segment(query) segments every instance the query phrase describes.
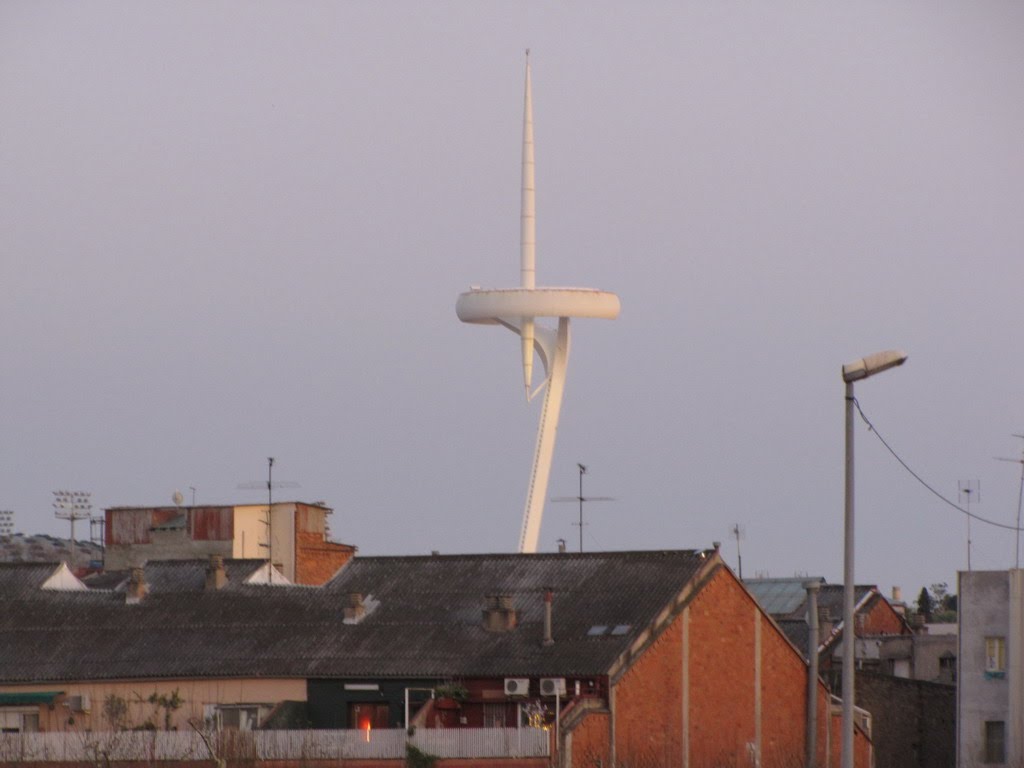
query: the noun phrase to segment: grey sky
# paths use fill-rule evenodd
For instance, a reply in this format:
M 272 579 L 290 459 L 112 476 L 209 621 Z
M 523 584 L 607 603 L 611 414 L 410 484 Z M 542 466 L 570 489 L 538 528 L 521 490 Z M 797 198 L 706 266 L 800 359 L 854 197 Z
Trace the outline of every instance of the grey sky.
M 168 503 L 173 490 L 196 486 L 201 504 L 262 499 L 235 486 L 264 477 L 266 456 L 277 456 L 276 476 L 302 485 L 287 495 L 334 505 L 333 533 L 367 553 L 511 551 L 516 545 L 539 405 L 524 405 L 517 338 L 499 329 L 461 325 L 453 313 L 456 295 L 473 283 L 508 286 L 518 281 L 519 165 L 524 47 L 533 48 L 538 198 L 538 284 L 588 285 L 618 292 L 624 305 L 620 320 L 576 322 L 550 495 L 575 494 L 576 461 L 590 465 L 587 492 L 619 499 L 589 508 L 588 548 L 703 547 L 718 539 L 735 565 L 730 525 L 745 526 L 744 573 L 841 575 L 843 363 L 883 348 L 904 347 L 908 365 L 858 386 L 858 398 L 881 432 L 919 472 L 955 499 L 958 479 L 982 479 L 981 515 L 1014 521 L 1020 468 L 992 458 L 1020 455 L 1024 422 L 1021 304 L 1024 244 L 1024 7 L 1017 3 L 705 3 L 626 5 L 603 3 L 7 3 L 0 4 L 0 348 L 2 382 L 0 503 L 26 532 L 67 532 L 51 515 L 51 489 L 92 489 L 96 506 Z M 954 578 L 966 561 L 964 519 L 923 491 L 858 425 L 858 580 L 909 589 Z M 1012 567 L 1013 534 L 974 525 L 974 567 Z M 540 548 L 576 538 L 573 505 L 548 504 Z

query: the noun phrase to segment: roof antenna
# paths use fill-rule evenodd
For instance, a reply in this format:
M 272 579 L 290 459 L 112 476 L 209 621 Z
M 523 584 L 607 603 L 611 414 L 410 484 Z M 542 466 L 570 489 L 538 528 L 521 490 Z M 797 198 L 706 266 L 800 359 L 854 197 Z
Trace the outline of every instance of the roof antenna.
M 577 464 L 579 472 L 579 495 L 572 497 L 557 497 L 550 499 L 554 502 L 566 502 L 577 501 L 579 504 L 579 522 L 572 525 L 579 525 L 579 551 L 583 553 L 583 533 L 584 523 L 583 508 L 584 502 L 601 501 L 615 501 L 613 497 L 598 496 L 586 497 L 583 494 L 583 477 L 587 472 L 587 467 L 581 463 Z
M 272 473 L 275 457 L 268 457 L 268 473 L 266 482 L 255 482 L 242 484 L 236 487 L 240 489 L 253 489 L 265 487 L 267 491 L 268 504 L 264 523 L 266 530 L 266 537 L 267 543 L 260 543 L 259 547 L 267 549 L 268 583 L 272 585 L 274 568 L 273 559 L 273 537 L 272 518 L 273 488 L 295 488 L 299 487 L 297 483 L 289 481 L 273 481 Z
M 730 530 L 730 533 L 734 536 L 736 540 L 738 564 L 738 576 L 741 582 L 743 580 L 742 563 L 740 544 L 741 539 L 745 537 L 745 530 L 736 522 Z

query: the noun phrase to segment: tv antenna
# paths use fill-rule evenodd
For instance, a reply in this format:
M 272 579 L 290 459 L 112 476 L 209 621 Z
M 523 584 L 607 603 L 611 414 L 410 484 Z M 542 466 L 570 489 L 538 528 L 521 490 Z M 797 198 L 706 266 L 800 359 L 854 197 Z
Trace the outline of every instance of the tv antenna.
M 1022 499 L 1024 499 L 1024 448 L 1022 448 L 1022 457 L 1017 459 L 1000 457 L 994 457 L 998 460 L 1008 462 L 1019 463 L 1021 466 L 1021 478 L 1018 499 L 1015 538 L 1015 568 L 1020 569 L 1020 538 Z M 1024 439 L 1024 434 L 1015 434 L 1011 435 L 1018 438 Z
M 742 568 L 742 560 L 740 542 L 745 536 L 745 529 L 735 522 L 729 532 L 735 537 L 737 549 L 738 569 L 738 573 L 740 581 L 743 581 Z
M 970 508 L 972 501 L 979 504 L 981 500 L 980 485 L 980 480 L 974 479 L 972 480 L 963 480 L 959 482 L 959 499 L 965 506 L 967 513 L 967 526 L 966 530 L 967 534 L 967 570 L 971 572 L 971 521 Z
M 596 496 L 585 497 L 583 494 L 583 477 L 587 472 L 587 467 L 578 462 L 579 478 L 579 495 L 571 497 L 557 497 L 550 499 L 554 502 L 571 502 L 576 501 L 579 505 L 579 522 L 572 525 L 579 525 L 579 551 L 583 553 L 583 541 L 584 515 L 583 508 L 585 502 L 602 501 L 614 501 L 614 497 Z
M 268 555 L 267 559 L 268 567 L 268 582 L 272 584 L 274 568 L 273 556 L 272 516 L 273 494 L 273 488 L 298 488 L 298 483 L 287 481 L 273 481 L 273 466 L 275 461 L 274 457 L 268 457 L 268 471 L 267 480 L 263 482 L 259 481 L 238 485 L 238 489 L 254 489 L 263 488 L 267 490 L 268 503 L 265 521 L 267 543 L 258 545 L 267 549 Z

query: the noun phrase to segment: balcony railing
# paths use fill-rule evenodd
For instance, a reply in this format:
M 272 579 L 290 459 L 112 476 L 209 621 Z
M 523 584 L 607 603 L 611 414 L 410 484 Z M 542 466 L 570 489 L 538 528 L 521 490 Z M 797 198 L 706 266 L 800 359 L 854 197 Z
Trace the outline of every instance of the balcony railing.
M 204 734 L 210 741 L 209 748 L 199 733 L 178 731 L 154 731 L 28 733 L 0 734 L 0 762 L 37 762 L 94 761 L 101 757 L 111 761 L 211 760 L 211 748 L 220 759 L 289 760 L 400 759 L 405 757 L 407 743 L 439 758 L 532 758 L 549 756 L 549 732 L 532 728 L 453 728 L 448 729 L 419 729 L 411 737 L 404 729 L 259 731 L 246 732 L 228 731 Z

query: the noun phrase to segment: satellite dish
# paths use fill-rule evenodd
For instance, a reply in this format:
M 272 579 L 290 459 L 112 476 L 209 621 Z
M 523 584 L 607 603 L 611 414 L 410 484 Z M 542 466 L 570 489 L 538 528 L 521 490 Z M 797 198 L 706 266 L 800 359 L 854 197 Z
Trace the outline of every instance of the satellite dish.
M 180 490 L 175 490 L 172 495 L 172 500 L 175 505 L 180 507 L 183 503 L 184 497 Z

